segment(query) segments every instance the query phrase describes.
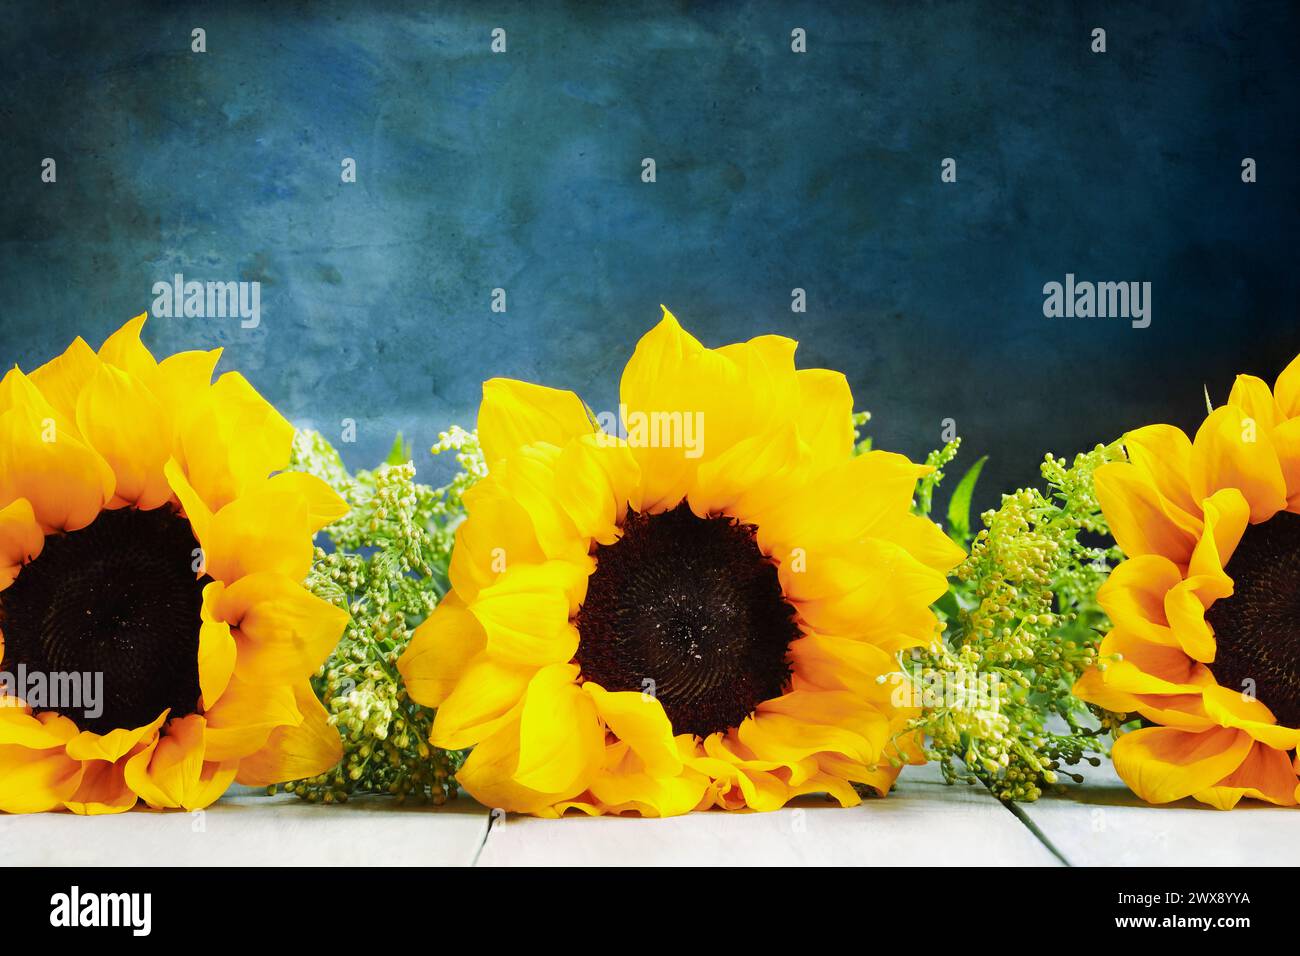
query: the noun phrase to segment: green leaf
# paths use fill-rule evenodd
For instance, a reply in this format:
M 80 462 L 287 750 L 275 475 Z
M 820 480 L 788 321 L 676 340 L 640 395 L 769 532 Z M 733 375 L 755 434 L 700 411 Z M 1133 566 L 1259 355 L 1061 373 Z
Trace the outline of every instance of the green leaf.
M 396 434 L 394 442 L 385 460 L 385 464 L 392 465 L 400 465 L 412 460 L 413 456 L 413 446 L 405 441 L 400 431 Z
M 961 610 L 956 594 L 950 589 L 943 594 L 938 600 L 934 602 L 934 608 L 942 614 L 944 620 L 956 620 Z
M 986 455 L 977 460 L 965 473 L 957 485 L 949 502 L 947 514 L 950 537 L 963 544 L 969 539 L 971 531 L 970 512 L 972 498 L 974 489 L 988 456 Z

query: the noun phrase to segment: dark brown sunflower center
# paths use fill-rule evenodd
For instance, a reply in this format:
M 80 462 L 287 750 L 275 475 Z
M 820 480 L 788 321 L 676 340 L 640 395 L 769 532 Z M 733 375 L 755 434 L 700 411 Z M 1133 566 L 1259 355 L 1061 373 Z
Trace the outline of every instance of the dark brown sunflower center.
M 738 726 L 760 702 L 781 695 L 790 679 L 787 648 L 800 634 L 791 605 L 785 601 L 774 563 L 763 555 L 756 544 L 754 527 L 725 517 L 700 519 L 684 504 L 671 511 L 653 516 L 629 511 L 621 540 L 596 550 L 597 565 L 575 623 L 581 637 L 576 657 L 584 677 L 611 691 L 637 690 L 655 695 L 664 707 L 675 732 L 703 736 Z
M 1215 602 L 1205 615 L 1216 635 L 1217 651 L 1210 668 L 1219 685 L 1236 690 L 1252 690 L 1256 698 L 1269 707 L 1281 725 L 1300 726 L 1300 515 L 1281 511 L 1266 522 L 1248 527 L 1225 569 L 1234 582 L 1234 595 Z
M 197 659 L 202 590 L 209 578 L 195 579 L 196 542 L 188 522 L 168 507 L 145 511 L 128 508 L 102 512 L 94 522 L 82 530 L 47 537 L 42 551 L 0 595 L 0 625 L 5 639 L 1 668 L 36 710 L 54 710 L 70 718 L 82 729 L 99 732 L 148 724 L 168 707 L 173 717 L 196 712 L 200 692 Z

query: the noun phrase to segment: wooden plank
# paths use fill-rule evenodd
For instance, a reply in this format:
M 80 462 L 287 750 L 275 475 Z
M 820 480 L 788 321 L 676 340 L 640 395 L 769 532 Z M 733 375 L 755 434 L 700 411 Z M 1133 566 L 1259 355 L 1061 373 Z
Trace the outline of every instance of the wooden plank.
M 81 817 L 66 813 L 0 816 L 0 857 L 7 865 L 118 866 L 153 865 L 169 866 L 290 865 L 321 866 L 426 866 L 471 865 L 482 845 L 488 825 L 488 812 L 468 799 L 457 800 L 443 808 L 399 807 L 386 797 L 359 797 L 342 806 L 312 805 L 288 795 L 271 796 L 227 795 L 205 811 L 193 813 L 138 810 L 113 816 Z
M 1058 861 L 1018 819 L 982 788 L 943 785 L 936 766 L 905 769 L 897 789 L 885 800 L 872 799 L 847 810 L 816 797 L 803 798 L 791 807 L 768 813 L 701 812 L 668 819 L 566 817 L 563 821 L 511 816 L 496 819 L 478 861 L 481 866 L 587 865 L 885 865 L 1060 865 Z
M 1072 866 L 1245 866 L 1294 865 L 1300 858 L 1300 812 L 1246 799 L 1231 811 L 1224 812 L 1188 799 L 1161 806 L 1147 805 L 1128 790 L 1107 761 L 1100 768 L 1083 768 L 1086 780 L 1063 795 L 1045 796 L 1035 803 L 1019 805 L 1018 810 Z

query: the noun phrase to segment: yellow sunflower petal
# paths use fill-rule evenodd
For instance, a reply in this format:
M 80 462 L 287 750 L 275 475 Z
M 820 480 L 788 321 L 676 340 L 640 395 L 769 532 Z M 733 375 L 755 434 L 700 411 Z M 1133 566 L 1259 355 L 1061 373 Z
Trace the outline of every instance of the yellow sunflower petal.
M 925 517 L 905 512 L 901 512 L 872 529 L 872 537 L 897 544 L 921 563 L 935 570 L 946 573 L 952 570 L 966 558 L 965 552 L 934 522 Z
M 735 785 L 739 790 L 743 799 L 743 805 L 757 812 L 770 812 L 784 806 L 791 796 L 790 788 L 777 774 L 767 771 L 740 768 L 735 778 Z
M 211 510 L 217 511 L 264 481 L 271 474 L 288 466 L 294 428 L 238 372 L 228 372 L 184 409 L 178 421 L 184 469 L 190 482 Z
M 756 398 L 766 406 L 766 413 L 783 416 L 801 402 L 802 392 L 796 371 L 794 358 L 798 345 L 797 341 L 786 336 L 771 334 L 762 334 L 743 342 L 728 344 L 713 350 L 716 354 L 732 359 L 745 375 L 747 381 L 756 391 Z
M 83 775 L 83 765 L 67 756 L 61 748 L 33 749 L 21 745 L 0 743 L 0 811 L 11 813 L 41 812 L 58 808 L 76 792 Z
M 568 810 L 575 809 L 590 817 L 595 817 L 607 813 L 613 813 L 617 811 L 587 800 L 564 800 L 550 807 L 546 807 L 538 810 L 535 815 L 542 819 L 557 819 L 564 816 Z
M 699 808 L 711 783 L 708 775 L 683 767 L 681 751 L 677 753 L 677 773 L 658 773 L 648 770 L 640 755 L 621 740 L 608 746 L 605 767 L 593 778 L 589 789 L 599 804 L 598 810 L 607 813 L 637 812 L 643 816 L 658 817 L 676 816 Z
M 211 384 L 214 372 L 223 350 L 218 348 L 210 350 L 178 352 L 159 361 L 158 397 L 165 407 L 174 411 L 188 407 L 197 399 L 204 395 Z
M 1244 761 L 1252 746 L 1251 736 L 1234 729 L 1222 728 L 1195 733 L 1167 727 L 1150 727 L 1129 732 L 1118 738 L 1111 753 L 1115 768 L 1121 778 L 1138 796 L 1150 803 L 1167 803 L 1205 790 L 1236 770 Z
M 1272 392 L 1266 382 L 1252 375 L 1237 375 L 1228 398 L 1228 403 L 1238 408 L 1261 429 L 1271 430 L 1276 423 L 1276 406 Z
M 124 771 L 126 781 L 133 791 L 155 809 L 179 807 L 190 781 L 198 777 L 203 764 L 205 719 L 200 715 L 194 714 L 171 721 L 160 738 L 128 759 Z
M 779 762 L 791 767 L 797 762 L 820 752 L 835 752 L 866 764 L 874 764 L 879 758 L 889 735 L 889 719 L 884 713 L 850 693 L 835 691 L 800 690 L 796 689 L 759 705 L 755 714 L 741 724 L 736 736 L 761 760 Z
M 204 763 L 197 782 L 191 786 L 185 801 L 181 804 L 184 809 L 192 811 L 208 807 L 224 794 L 235 780 L 239 765 L 237 761 L 208 761 Z
M 81 435 L 107 462 L 116 475 L 115 494 L 117 500 L 148 511 L 170 500 L 172 493 L 163 469 L 171 456 L 171 431 L 158 425 L 167 419 L 158 400 L 145 384 L 112 365 L 103 364 L 82 390 L 76 406 L 76 422 Z
M 732 360 L 745 386 L 746 402 L 731 401 L 725 408 L 738 416 L 735 432 L 727 435 L 726 446 L 734 443 L 755 432 L 770 430 L 792 420 L 797 421 L 803 406 L 803 390 L 795 366 L 796 341 L 784 336 L 768 334 L 756 336 L 744 342 L 726 345 L 714 350 L 716 355 Z M 699 449 L 702 458 L 712 453 L 707 446 Z
M 218 606 L 225 586 L 215 581 L 205 586 L 203 593 L 197 660 L 202 703 L 205 710 L 213 708 L 227 687 L 236 667 L 237 646 L 229 623 L 219 618 Z
M 478 432 L 485 459 L 490 467 L 500 460 L 513 455 L 525 445 L 541 441 L 561 448 L 573 438 L 594 432 L 594 425 L 584 405 L 575 393 L 508 379 L 493 378 L 483 384 L 483 398 L 478 415 Z
M 670 777 L 679 774 L 683 766 L 671 724 L 661 703 L 654 698 L 636 691 L 609 692 L 593 681 L 585 681 L 581 689 L 592 697 L 599 715 L 618 739 L 627 743 L 640 759 L 649 774 L 656 777 Z
M 1190 731 L 1205 731 L 1221 725 L 1206 713 L 1203 686 L 1196 693 L 1179 695 L 1153 695 L 1143 694 L 1135 695 L 1136 705 L 1130 709 L 1155 724 Z
M 608 437 L 591 435 L 566 444 L 555 464 L 555 496 L 572 522 L 578 539 L 594 539 L 598 544 L 609 545 L 618 539 L 620 523 L 626 514 L 639 480 L 639 467 L 630 449 L 624 444 Z
M 432 707 L 438 707 L 452 691 L 470 663 L 486 647 L 486 635 L 478 621 L 467 609 L 455 591 L 448 593 L 430 616 L 416 628 L 406 649 L 398 662 L 398 668 L 410 697 L 417 702 Z
M 604 736 L 591 695 L 585 693 L 575 683 L 579 667 L 571 664 L 553 664 L 539 670 L 529 683 L 520 717 L 519 762 L 513 778 L 521 786 L 544 792 L 582 791 L 603 761 Z
M 268 479 L 267 485 L 279 491 L 286 490 L 306 502 L 310 529 L 313 533 L 326 527 L 348 514 L 350 508 L 329 485 L 315 475 L 291 471 L 277 474 Z
M 1300 513 L 1300 416 L 1278 425 L 1273 431 L 1271 437 L 1282 470 L 1288 493 L 1287 510 Z
M 75 423 L 79 394 L 103 364 L 97 355 L 82 338 L 77 337 L 64 353 L 33 371 L 29 377 L 49 402 L 66 422 Z
M 737 732 L 743 742 L 765 758 L 795 769 L 808 758 L 824 752 L 839 753 L 859 762 L 874 763 L 877 756 L 861 736 L 838 726 L 810 723 L 788 715 L 759 713 L 742 722 Z M 800 779 L 807 779 L 806 770 Z
M 1205 605 L 1197 593 L 1197 587 L 1202 579 L 1188 579 L 1178 584 L 1168 592 L 1165 598 L 1165 613 L 1170 623 L 1170 627 L 1181 648 L 1193 659 L 1205 663 L 1212 662 L 1215 656 L 1216 646 L 1213 632 L 1205 618 Z
M 281 471 L 288 466 L 294 431 L 293 426 L 238 372 L 223 373 L 213 385 L 211 392 L 223 430 L 229 438 L 230 466 L 241 490 L 274 472 Z
M 809 449 L 820 471 L 850 456 L 854 441 L 854 430 L 851 418 L 853 410 L 853 399 L 847 379 L 842 373 L 820 369 L 803 369 L 796 372 L 800 395 L 800 404 L 797 416 L 799 438 Z
M 1278 413 L 1280 418 L 1295 418 L 1300 417 L 1300 355 L 1296 355 L 1280 374 L 1275 383 L 1274 395 Z
M 1207 498 L 1220 489 L 1233 488 L 1239 489 L 1251 506 L 1251 522 L 1260 523 L 1287 506 L 1287 497 L 1285 481 L 1269 435 L 1262 425 L 1248 418 L 1242 410 L 1232 405 L 1224 405 L 1211 412 L 1202 424 L 1194 440 L 1191 483 L 1194 495 L 1201 499 Z
M 824 753 L 818 755 L 817 760 L 822 773 L 809 780 L 809 786 L 820 784 L 824 790 L 828 780 L 851 781 L 869 786 L 881 797 L 888 795 L 904 764 L 894 765 L 887 761 L 882 761 L 874 766 L 869 767 L 838 754 Z M 846 796 L 837 791 L 833 793 L 842 806 L 852 806 L 861 801 L 846 802 Z M 857 792 L 850 789 L 855 797 Z
M 240 578 L 217 594 L 214 609 L 215 618 L 234 627 L 233 639 L 238 651 L 234 671 L 251 684 L 274 684 L 291 683 L 302 676 L 316 671 L 336 645 L 349 619 L 347 612 L 314 595 L 292 579 L 270 572 L 257 572 Z
M 830 553 L 809 552 L 802 568 L 793 560 L 784 561 L 777 571 L 786 594 L 810 627 L 828 633 L 861 633 L 870 637 L 914 628 L 916 618 L 922 622 L 926 635 L 932 631 L 935 622 L 927 607 L 948 590 L 945 574 L 921 563 L 900 546 L 869 537 Z
M 1188 656 L 1182 648 L 1151 643 L 1123 627 L 1117 626 L 1101 642 L 1100 653 L 1103 657 L 1119 655 L 1122 659 L 1107 663 L 1104 683 L 1111 689 L 1132 694 L 1176 694 L 1199 693 L 1204 686 L 1212 683 L 1208 670 Z
M 808 552 L 847 544 L 872 533 L 874 528 L 887 523 L 900 512 L 909 509 L 917 480 L 931 469 L 913 463 L 903 456 L 883 451 L 872 451 L 835 466 L 801 489 L 752 516 L 758 522 L 760 547 L 767 552 L 799 547 Z
M 1140 702 L 1133 694 L 1110 687 L 1106 681 L 1106 669 L 1094 666 L 1085 671 L 1072 686 L 1073 695 L 1086 702 L 1091 703 L 1115 713 L 1124 714 L 1135 712 Z
M 749 747 L 739 738 L 738 733 L 732 732 L 717 732 L 710 735 L 702 741 L 702 748 L 705 756 L 723 761 L 733 768 L 746 767 L 756 770 L 768 771 L 777 769 L 782 766 L 782 761 L 775 759 L 759 759 Z
M 746 514 L 752 506 L 751 501 L 771 487 L 771 497 L 777 499 L 789 490 L 792 471 L 800 466 L 799 438 L 794 423 L 787 423 L 785 427 L 745 438 L 701 465 L 689 490 L 689 503 L 694 513 L 701 517 L 722 512 L 741 515 Z
M 163 468 L 171 489 L 176 496 L 184 515 L 190 522 L 194 535 L 202 546 L 209 538 L 213 514 L 191 485 L 178 462 L 171 458 Z
M 1245 796 L 1284 806 L 1296 806 L 1297 777 L 1287 753 L 1256 742 L 1246 758 L 1236 770 L 1212 787 L 1191 795 L 1197 800 L 1220 809 L 1231 809 Z
M 689 769 L 709 775 L 713 781 L 710 790 L 714 803 L 721 808 L 731 810 L 747 808 L 758 811 L 768 811 L 780 808 L 792 795 L 785 781 L 773 771 L 781 764 L 750 760 L 731 751 L 720 743 L 720 735 L 714 735 L 705 742 L 705 755 L 690 757 L 687 761 Z
M 68 741 L 66 751 L 70 758 L 77 760 L 115 763 L 144 742 L 155 736 L 168 717 L 168 711 L 164 710 L 154 721 L 136 728 L 116 728 L 105 734 L 83 731 Z
M 195 714 L 172 721 L 158 740 L 125 760 L 125 779 L 130 788 L 153 809 L 181 808 L 191 811 L 205 808 L 221 796 L 233 781 L 238 761 L 205 761 L 205 719 Z
M 297 705 L 293 688 L 286 685 L 256 685 L 248 683 L 235 674 L 229 681 L 225 691 L 213 707 L 205 713 L 204 753 L 209 760 L 224 762 L 244 758 L 264 747 L 276 728 L 301 724 L 303 716 Z
M 85 444 L 74 419 L 67 418 L 48 400 L 31 379 L 16 366 L 0 377 L 0 413 L 22 408 L 41 423 L 41 437 L 44 442 L 51 443 L 69 437 Z
M 537 667 L 570 661 L 576 651 L 578 635 L 568 619 L 576 611 L 586 584 L 585 570 L 560 560 L 544 564 L 515 566 L 503 573 L 496 582 L 480 591 L 470 608 L 486 633 L 488 651 L 494 656 L 519 666 Z
M 98 358 L 141 381 L 151 388 L 155 387 L 159 375 L 157 362 L 142 341 L 140 334 L 147 318 L 147 313 L 141 313 L 130 320 L 107 338 L 98 352 Z
M 431 733 L 431 741 L 435 746 L 449 750 L 464 749 L 494 735 L 503 726 L 515 718 L 526 689 L 537 669 L 504 664 L 485 653 L 477 656 L 467 665 L 459 682 L 437 709 Z
M 1150 478 L 1131 463 L 1112 462 L 1100 466 L 1094 473 L 1096 496 L 1116 541 L 1127 556 L 1160 555 L 1181 566 L 1187 562 L 1202 530 L 1202 522 L 1198 516 L 1187 513 L 1164 497 Z
M 1250 518 L 1249 504 L 1240 491 L 1234 488 L 1226 488 L 1217 492 L 1203 502 L 1205 529 L 1193 552 L 1188 569 L 1189 578 L 1201 578 L 1198 594 L 1208 605 L 1214 600 L 1232 594 L 1232 580 L 1223 571 L 1241 539 Z
M 71 434 L 61 434 L 47 405 L 46 411 L 27 403 L 21 403 L 0 414 L 0 503 L 7 505 L 22 497 L 30 503 L 37 520 L 45 531 L 74 531 L 89 525 L 113 496 L 115 479 L 113 471 L 100 455 Z
M 1144 473 L 1160 494 L 1177 508 L 1193 516 L 1198 510 L 1197 499 L 1193 496 L 1190 485 L 1192 442 L 1182 430 L 1170 425 L 1156 424 L 1133 430 L 1124 436 L 1124 446 L 1133 465 Z
M 10 745 L 32 750 L 64 749 L 69 741 L 78 735 L 79 730 L 73 721 L 52 712 L 34 716 L 25 704 L 15 703 L 13 698 L 3 697 L 0 704 L 0 745 Z
M 810 632 L 790 644 L 789 654 L 794 673 L 803 680 L 823 689 L 848 691 L 865 701 L 878 706 L 887 706 L 899 685 L 897 680 L 879 681 L 883 677 L 903 677 L 898 661 L 894 656 L 875 645 L 862 641 Z
M 536 539 L 546 557 L 553 559 L 565 559 L 576 562 L 585 557 L 589 549 L 589 542 L 580 536 L 573 520 L 560 502 L 557 472 L 561 450 L 549 445 L 526 446 L 512 457 L 499 462 L 494 475 L 504 492 L 526 512 Z
M 817 772 L 798 782 L 788 781 L 789 798 L 814 793 L 824 793 L 831 797 L 842 807 L 850 807 L 859 805 L 862 799 L 847 778 L 839 774 Z M 883 792 L 889 791 L 887 785 Z
M 519 759 L 519 720 L 517 716 L 502 725 L 475 747 L 457 774 L 457 783 L 479 803 L 490 808 L 523 813 L 537 813 L 577 796 L 580 791 L 553 793 L 543 793 L 521 785 L 514 778 Z
M 1292 750 L 1300 746 L 1300 729 L 1279 726 L 1273 714 L 1263 702 L 1246 694 L 1240 689 L 1222 687 L 1217 684 L 1206 688 L 1203 694 L 1206 713 L 1223 726 L 1243 730 L 1254 739 L 1278 750 Z
M 727 810 L 741 809 L 745 807 L 744 797 L 738 786 L 739 768 L 733 763 L 697 751 L 683 755 L 689 771 L 701 774 L 708 778 L 709 782 L 705 792 L 701 799 L 701 809 L 714 806 Z
M 17 576 L 23 564 L 37 556 L 43 548 L 44 536 L 30 503 L 24 498 L 18 498 L 0 510 L 0 590 L 7 588 Z
M 1233 594 L 1233 582 L 1224 569 L 1248 522 L 1249 514 L 1247 502 L 1237 489 L 1227 488 L 1219 491 L 1204 501 L 1204 531 L 1190 558 L 1188 577 L 1171 588 L 1164 597 L 1165 615 L 1173 635 L 1183 649 L 1196 660 L 1206 662 L 1213 661 L 1216 647 L 1212 630 L 1205 618 L 1205 611 L 1217 600 Z
M 686 496 L 698 465 L 710 456 L 719 454 L 755 430 L 759 397 L 749 385 L 744 369 L 730 356 L 705 348 L 683 329 L 665 307 L 663 320 L 640 340 L 623 373 L 620 388 L 625 430 L 642 473 L 641 495 L 634 508 L 653 513 L 673 507 Z M 675 431 L 667 442 L 654 431 L 656 422 L 669 423 Z M 693 428 L 702 422 L 703 435 L 692 435 L 693 442 L 686 442 L 686 426 Z
M 329 715 L 305 679 L 293 686 L 294 698 L 302 717 L 302 723 L 277 727 L 270 735 L 264 747 L 239 761 L 235 778 L 239 783 L 250 786 L 264 786 L 287 781 L 315 777 L 336 767 L 343 757 L 342 744 L 338 731 L 329 723 Z
M 89 816 L 122 813 L 134 807 L 138 801 L 138 796 L 130 787 L 125 778 L 125 767 L 128 759 L 124 757 L 113 762 L 102 760 L 92 760 L 84 763 L 84 770 L 78 789 L 63 803 L 66 808 L 76 814 Z
M 455 541 L 450 560 L 449 576 L 454 589 L 465 602 L 473 601 L 481 589 L 493 583 L 500 574 L 513 565 L 542 563 L 547 559 L 538 541 L 528 512 L 510 497 L 495 478 L 488 476 L 471 487 L 463 496 L 468 516 L 455 531 Z
M 1118 565 L 1110 574 L 1097 592 L 1098 603 L 1117 626 L 1121 625 L 1142 638 L 1158 644 L 1176 645 L 1177 641 L 1170 630 L 1164 604 L 1167 593 L 1182 581 L 1182 574 L 1177 565 L 1163 555 L 1148 554 L 1132 557 Z
M 258 572 L 273 572 L 295 580 L 304 580 L 310 568 L 313 552 L 311 518 L 308 502 L 289 484 L 266 481 L 223 507 L 212 516 L 206 536 L 200 535 L 208 574 L 215 579 L 229 584 L 244 576 Z

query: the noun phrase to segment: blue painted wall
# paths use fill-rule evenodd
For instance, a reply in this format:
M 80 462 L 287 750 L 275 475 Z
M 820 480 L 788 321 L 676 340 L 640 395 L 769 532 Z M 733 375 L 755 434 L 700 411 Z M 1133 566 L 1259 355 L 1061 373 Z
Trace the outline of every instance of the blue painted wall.
M 422 4 L 328 2 L 308 4 L 15 5 L 0 42 L 3 101 L 0 360 L 34 367 L 80 333 L 93 343 L 152 302 L 152 283 L 172 277 L 262 282 L 262 326 L 243 331 L 233 319 L 152 319 L 146 338 L 157 352 L 216 345 L 292 418 L 336 432 L 342 418 L 358 420 L 359 441 L 344 452 L 353 466 L 377 461 L 399 427 L 424 449 L 450 421 L 472 424 L 481 379 L 504 374 L 576 389 L 597 409 L 613 407 L 621 367 L 664 301 L 709 345 L 774 331 L 800 338 L 802 363 L 845 370 L 882 446 L 920 455 L 938 443 L 941 419 L 954 418 L 971 451 L 992 454 L 980 502 L 1035 478 L 1043 451 L 1072 452 L 1151 420 L 1193 427 L 1203 412 L 1202 384 L 1220 401 L 1239 369 L 1272 378 L 1300 348 L 1296 260 L 1298 107 L 1295 6 L 1171 3 L 1140 10 L 1070 2 L 1034 4 L 1035 13 L 1005 13 L 1006 4 Z M 1070 272 L 1083 279 L 1152 281 L 1153 323 L 1140 331 L 1119 320 L 1044 319 L 1041 286 Z M 957 158 L 958 183 L 940 183 L 941 158 Z M 790 313 L 790 289 L 807 289 L 808 313 Z M 40 161 L 57 158 L 58 183 L 40 183 Z M 1107 29 L 1108 53 L 1090 53 L 1090 30 Z M 508 53 L 489 52 L 492 28 L 507 29 Z M 808 53 L 790 52 L 791 28 L 807 29 Z M 357 159 L 358 182 L 340 183 L 341 158 Z M 1259 182 L 1241 183 L 1242 157 L 1257 159 Z M 492 288 L 507 289 L 508 313 L 489 311 Z M 208 53 L 190 52 L 191 28 L 206 29 Z M 657 183 L 640 182 L 644 156 L 657 159 Z

